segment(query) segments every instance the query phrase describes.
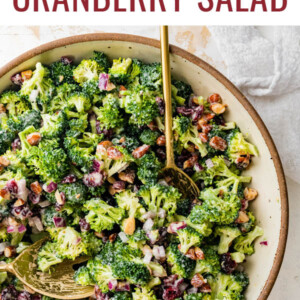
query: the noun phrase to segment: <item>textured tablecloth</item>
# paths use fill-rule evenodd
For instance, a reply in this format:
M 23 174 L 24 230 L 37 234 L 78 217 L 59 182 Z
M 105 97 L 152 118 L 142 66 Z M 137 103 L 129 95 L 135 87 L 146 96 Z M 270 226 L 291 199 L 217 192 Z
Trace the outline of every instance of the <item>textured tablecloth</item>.
M 293 300 L 299 299 L 300 285 L 300 241 L 298 234 L 300 227 L 300 184 L 294 181 L 300 182 L 299 160 L 298 151 L 299 147 L 295 149 L 295 143 L 300 143 L 299 133 L 300 127 L 295 128 L 293 132 L 285 131 L 288 126 L 299 124 L 300 120 L 299 108 L 300 102 L 299 96 L 295 94 L 300 85 L 298 52 L 300 47 L 299 41 L 293 40 L 293 36 L 289 36 L 290 39 L 282 39 L 286 35 L 291 35 L 292 31 L 281 28 L 277 29 L 272 27 L 248 28 L 231 28 L 183 27 L 170 27 L 170 39 L 171 43 L 181 47 L 198 56 L 225 74 L 239 86 L 248 97 L 262 117 L 274 138 L 284 163 L 286 172 L 293 180 L 288 177 L 288 183 L 290 206 L 290 226 L 288 246 L 281 272 L 269 299 L 274 300 L 288 299 Z M 157 27 L 97 27 L 75 26 L 68 27 L 56 26 L 44 27 L 32 26 L 34 27 L 0 27 L 0 67 L 23 52 L 46 42 L 72 35 L 96 32 L 115 32 L 136 34 L 159 39 L 159 31 Z M 232 53 L 233 48 L 240 53 L 237 61 Z M 290 40 L 291 49 L 281 50 L 285 47 Z M 294 36 L 298 35 L 300 29 L 294 29 Z M 291 57 L 287 57 L 287 52 L 291 53 Z M 270 112 L 266 114 L 266 106 Z M 246 31 L 248 37 L 244 36 Z M 266 57 L 267 52 L 271 54 Z

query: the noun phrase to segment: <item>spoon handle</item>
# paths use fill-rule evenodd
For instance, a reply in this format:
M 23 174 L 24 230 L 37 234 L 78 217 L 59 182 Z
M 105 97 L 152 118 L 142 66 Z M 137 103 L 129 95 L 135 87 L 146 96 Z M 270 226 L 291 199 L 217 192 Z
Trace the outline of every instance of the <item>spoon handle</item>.
M 175 165 L 173 145 L 172 114 L 172 106 L 171 83 L 171 73 L 170 66 L 169 45 L 169 41 L 168 26 L 160 26 L 161 40 L 161 55 L 162 67 L 163 89 L 165 105 L 165 128 L 166 144 L 167 168 L 174 167 Z
M 4 264 L 2 265 L 1 263 L 0 268 L 0 272 L 9 272 L 15 274 L 12 264 L 12 263 L 8 264 Z

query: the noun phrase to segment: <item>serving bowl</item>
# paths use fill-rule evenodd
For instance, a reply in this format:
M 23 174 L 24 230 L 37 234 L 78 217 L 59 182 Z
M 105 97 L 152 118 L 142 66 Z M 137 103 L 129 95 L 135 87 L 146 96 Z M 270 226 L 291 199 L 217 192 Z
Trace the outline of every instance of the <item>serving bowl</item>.
M 264 230 L 264 236 L 257 241 L 255 254 L 248 258 L 245 267 L 250 279 L 250 285 L 247 290 L 246 298 L 250 300 L 263 300 L 267 298 L 275 282 L 282 262 L 286 244 L 288 225 L 288 200 L 285 179 L 280 159 L 272 139 L 263 122 L 253 107 L 238 89 L 227 79 L 215 69 L 197 57 L 175 46 L 171 46 L 171 66 L 173 76 L 192 85 L 195 94 L 206 97 L 213 93 L 219 93 L 229 107 L 226 117 L 228 121 L 232 120 L 236 122 L 243 132 L 247 134 L 249 140 L 259 148 L 260 156 L 255 158 L 250 168 L 245 173 L 253 177 L 251 186 L 259 191 L 259 196 L 251 205 L 259 224 Z M 94 50 L 102 51 L 111 57 L 128 57 L 137 58 L 148 63 L 160 60 L 160 41 L 138 36 L 119 34 L 100 33 L 75 36 L 54 41 L 31 50 L 16 58 L 0 69 L 0 93 L 11 85 L 10 77 L 15 73 L 34 67 L 37 62 L 49 64 L 60 59 L 61 56 L 71 56 L 78 62 L 82 59 L 91 56 Z M 267 241 L 267 245 L 260 244 L 261 241 Z

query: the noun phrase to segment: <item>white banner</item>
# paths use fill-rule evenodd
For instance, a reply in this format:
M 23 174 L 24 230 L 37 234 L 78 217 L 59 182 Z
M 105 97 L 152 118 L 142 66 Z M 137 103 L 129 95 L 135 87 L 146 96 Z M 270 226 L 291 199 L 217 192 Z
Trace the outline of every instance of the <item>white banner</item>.
M 300 20 L 299 16 L 300 8 L 300 0 L 0 0 L 0 25 L 77 25 L 81 24 L 90 25 L 156 25 L 160 24 L 179 25 L 273 25 L 300 25 Z

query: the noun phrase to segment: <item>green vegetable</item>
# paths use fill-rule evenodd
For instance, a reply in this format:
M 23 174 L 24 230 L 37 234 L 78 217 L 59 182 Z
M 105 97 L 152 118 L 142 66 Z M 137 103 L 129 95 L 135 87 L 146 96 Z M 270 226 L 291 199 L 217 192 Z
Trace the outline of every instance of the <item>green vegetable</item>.
M 228 252 L 229 250 L 229 248 L 233 241 L 234 240 L 239 236 L 241 235 L 241 231 L 236 227 L 224 226 L 218 226 L 215 231 L 216 234 L 220 236 L 220 242 L 218 248 L 218 254 L 223 254 Z

